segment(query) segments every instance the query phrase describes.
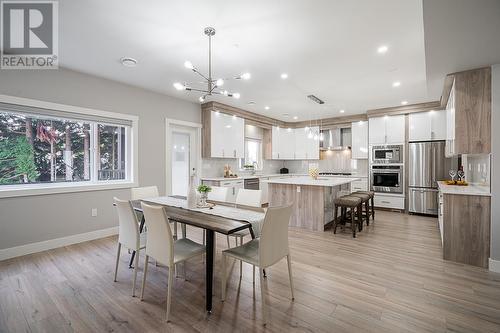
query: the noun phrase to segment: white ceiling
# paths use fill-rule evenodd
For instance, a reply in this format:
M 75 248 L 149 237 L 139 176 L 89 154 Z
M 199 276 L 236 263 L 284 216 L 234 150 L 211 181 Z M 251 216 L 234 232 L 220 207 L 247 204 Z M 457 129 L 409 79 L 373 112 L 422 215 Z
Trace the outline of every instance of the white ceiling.
M 443 79 L 446 74 L 500 63 L 500 0 L 423 0 L 427 77 L 428 91 L 431 98 L 440 96 L 443 86 Z
M 290 122 L 295 115 L 301 120 L 362 113 L 369 109 L 399 105 L 402 100 L 417 103 L 439 98 L 435 92 L 427 93 L 422 0 L 354 0 L 334 1 L 330 0 L 232 1 L 213 0 L 183 1 L 66 0 L 59 2 L 60 42 L 60 66 L 141 87 L 195 102 L 200 95 L 193 92 L 177 91 L 172 87 L 173 82 L 196 81 L 196 75 L 183 67 L 184 60 L 189 60 L 204 73 L 207 69 L 207 40 L 202 31 L 207 26 L 212 26 L 218 31 L 213 41 L 213 70 L 216 77 L 228 77 L 248 71 L 253 75 L 250 81 L 227 81 L 224 88 L 241 93 L 241 100 L 219 97 L 214 100 Z M 119 59 L 124 56 L 136 58 L 140 62 L 136 68 L 127 68 L 120 64 Z M 327 102 L 322 106 L 315 104 L 305 97 L 312 93 Z M 386 44 L 390 50 L 384 55 L 377 54 L 377 47 Z M 287 80 L 279 79 L 282 72 L 290 74 Z M 393 81 L 401 81 L 401 87 L 392 88 Z M 247 105 L 250 101 L 256 102 L 255 106 Z M 339 114 L 339 109 L 346 109 L 344 114 Z M 271 110 L 263 109 L 267 104 Z

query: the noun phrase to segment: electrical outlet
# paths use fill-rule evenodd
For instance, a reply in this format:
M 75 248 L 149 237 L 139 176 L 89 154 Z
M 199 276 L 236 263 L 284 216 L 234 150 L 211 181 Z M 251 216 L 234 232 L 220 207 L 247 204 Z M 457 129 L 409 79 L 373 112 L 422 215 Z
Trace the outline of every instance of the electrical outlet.
M 299 193 L 301 192 L 301 187 L 299 186 L 297 186 L 297 191 L 296 189 L 297 193 Z
M 97 209 L 98 208 L 92 208 L 91 212 L 91 216 L 93 217 L 97 217 L 98 214 Z

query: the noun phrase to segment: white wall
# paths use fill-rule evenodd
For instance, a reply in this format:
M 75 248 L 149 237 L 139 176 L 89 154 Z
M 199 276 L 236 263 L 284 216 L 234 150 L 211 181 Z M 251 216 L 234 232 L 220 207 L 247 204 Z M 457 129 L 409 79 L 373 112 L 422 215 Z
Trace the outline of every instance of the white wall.
M 500 64 L 492 66 L 492 134 L 491 141 L 492 145 L 491 174 L 491 187 L 492 191 L 491 212 L 491 235 L 490 258 L 497 261 L 496 270 L 500 272 Z
M 9 95 L 108 111 L 131 114 L 139 116 L 139 185 L 157 185 L 161 193 L 165 193 L 166 174 L 165 157 L 165 117 L 193 122 L 201 122 L 201 114 L 199 105 L 127 85 L 64 69 L 57 70 L 0 70 L 0 94 Z M 99 191 L 10 198 L 0 199 L 0 250 L 13 247 L 112 227 L 117 225 L 116 215 L 112 206 L 112 196 L 128 197 L 130 190 L 105 190 Z M 91 208 L 98 208 L 98 217 L 91 217 Z

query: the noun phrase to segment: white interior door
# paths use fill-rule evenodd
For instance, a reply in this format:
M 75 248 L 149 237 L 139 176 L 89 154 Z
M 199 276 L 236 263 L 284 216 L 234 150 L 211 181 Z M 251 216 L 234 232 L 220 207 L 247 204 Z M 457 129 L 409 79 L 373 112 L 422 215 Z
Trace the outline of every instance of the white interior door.
M 196 180 L 198 175 L 199 155 L 199 148 L 198 128 L 188 126 L 173 124 L 169 124 L 167 131 L 167 154 L 169 155 L 167 169 L 167 179 L 170 180 L 167 184 L 167 194 L 172 195 L 187 196 L 189 189 L 190 176 L 194 175 Z

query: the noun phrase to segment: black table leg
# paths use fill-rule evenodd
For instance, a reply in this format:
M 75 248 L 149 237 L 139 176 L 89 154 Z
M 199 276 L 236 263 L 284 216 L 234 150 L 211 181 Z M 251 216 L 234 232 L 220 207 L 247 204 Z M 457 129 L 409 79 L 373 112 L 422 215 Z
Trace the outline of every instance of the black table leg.
M 212 300 L 213 278 L 213 272 L 214 250 L 214 231 L 206 229 L 206 234 L 206 310 L 210 315 L 212 308 Z
M 142 233 L 144 227 L 145 221 L 144 215 L 143 213 L 140 224 L 139 233 Z M 133 251 L 131 257 L 129 264 L 129 268 L 133 268 L 134 256 L 135 258 L 136 251 Z

